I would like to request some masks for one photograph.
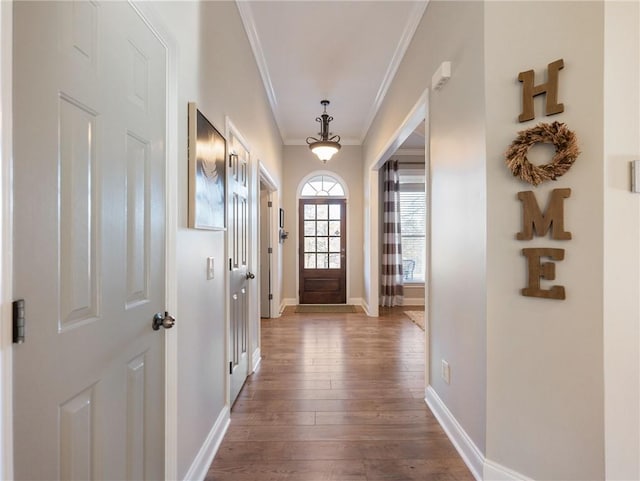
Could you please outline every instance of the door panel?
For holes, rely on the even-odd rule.
[[[271,318],[271,299],[272,295],[271,288],[271,258],[272,254],[271,237],[270,235],[271,231],[270,224],[272,204],[270,200],[270,193],[261,182],[259,213],[259,251],[260,273],[260,318]]]
[[[229,238],[230,252],[230,337],[229,341],[231,370],[230,375],[230,398],[232,404],[236,399],[248,375],[248,308],[249,304],[248,287],[248,243],[249,223],[248,213],[249,191],[248,187],[249,157],[249,152],[232,132],[229,136],[229,172],[227,185],[229,194],[229,213],[228,217],[230,234]]]
[[[26,301],[26,343],[14,347],[14,427],[15,479],[164,479],[164,331],[154,332],[150,326],[154,313],[164,311],[165,165],[165,49],[130,4],[123,2],[16,2],[14,9],[14,43],[19,53],[14,56],[14,294]]]
[[[59,108],[60,189],[61,195],[59,201],[60,235],[60,329],[65,330],[79,323],[95,320],[97,315],[98,287],[97,270],[97,252],[98,244],[96,212],[100,204],[95,186],[96,166],[96,149],[95,140],[96,115],[88,107],[82,106],[68,96],[60,97]]]
[[[335,304],[346,303],[346,204],[344,199],[299,199],[299,250],[300,254],[299,269],[299,277],[300,285],[299,296],[301,304]]]

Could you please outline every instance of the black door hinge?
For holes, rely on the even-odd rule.
[[[20,299],[12,302],[13,312],[13,343],[21,344],[25,342],[25,303],[24,299]]]
[[[270,247],[268,249],[268,254],[272,254],[273,253],[273,249],[274,248]]]
[[[229,374],[232,375],[233,373],[233,363],[231,360],[229,363]]]
[[[229,271],[232,271],[232,260],[233,259],[229,258]]]
[[[268,201],[267,205],[270,209],[273,205],[272,201]]]
[[[273,300],[273,294],[269,294],[268,297],[269,300]]]

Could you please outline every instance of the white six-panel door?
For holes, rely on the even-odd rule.
[[[248,318],[250,298],[248,292],[251,274],[249,268],[249,153],[246,147],[232,129],[228,136],[229,150],[227,169],[228,206],[229,252],[230,271],[229,275],[230,297],[229,302],[230,392],[230,400],[232,404],[237,397],[248,375],[249,370],[248,355]]]
[[[14,426],[15,478],[23,480],[60,479],[164,479],[164,430],[163,331],[151,330],[153,314],[164,310],[165,168],[165,50],[128,2],[15,2],[14,14],[14,296],[26,300],[26,340],[14,348]]]

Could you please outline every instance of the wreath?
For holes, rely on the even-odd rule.
[[[520,131],[505,154],[507,164],[513,175],[535,186],[547,180],[555,180],[569,170],[580,153],[575,133],[568,129],[564,123],[554,122],[550,124],[543,122],[530,129]],[[556,152],[550,163],[537,166],[530,163],[527,158],[527,153],[532,146],[540,142],[553,144]]]

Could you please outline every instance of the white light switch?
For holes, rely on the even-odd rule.
[[[442,363],[441,376],[446,383],[450,385],[450,367],[448,362],[442,359]]]
[[[215,279],[214,278],[214,258],[212,257],[207,257],[207,280]]]

